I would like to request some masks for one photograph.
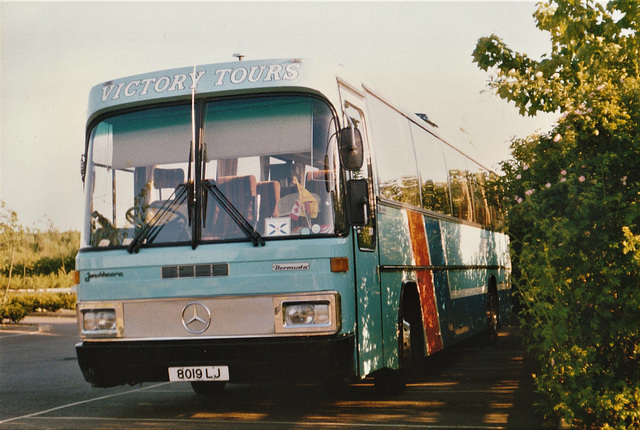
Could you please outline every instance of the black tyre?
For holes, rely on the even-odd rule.
[[[375,387],[380,393],[388,395],[399,395],[404,392],[406,385],[406,377],[420,374],[424,369],[424,340],[422,318],[422,314],[419,305],[419,299],[415,291],[410,291],[404,298],[401,310],[398,325],[398,350],[400,361],[400,369],[382,369],[374,374]]]
[[[487,297],[487,309],[486,313],[487,319],[487,330],[485,334],[485,340],[488,345],[494,345],[498,339],[499,323],[499,301],[496,288],[492,286],[489,290],[489,293]]]
[[[422,314],[419,304],[419,299],[416,293],[414,300],[406,304],[403,319],[403,339],[404,343],[403,350],[403,367],[405,376],[419,376],[424,373],[425,359],[425,343],[424,328]],[[407,337],[409,340],[408,344],[406,341]],[[408,323],[408,329],[406,328]]]
[[[396,396],[402,394],[405,390],[406,386],[403,369],[395,369],[383,368],[375,373],[374,378],[374,384],[377,392],[384,396]]]
[[[223,392],[225,388],[226,382],[212,382],[192,381],[191,384],[193,391],[199,395],[211,397],[215,397],[220,396]]]

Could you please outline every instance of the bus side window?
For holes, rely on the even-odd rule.
[[[485,187],[486,181],[488,177],[488,172],[476,163],[468,159],[468,163],[470,170],[470,183],[472,191],[473,204],[475,217],[475,221],[485,227],[491,227],[492,223],[492,217],[489,208]]]
[[[442,142],[422,128],[414,124],[411,124],[411,132],[416,154],[421,189],[422,203],[422,208],[451,216],[451,204],[447,173],[447,167],[445,163],[442,145]]]
[[[485,191],[491,216],[491,227],[497,231],[504,231],[504,215],[502,211],[500,199],[501,195],[496,183],[497,179],[497,175],[491,171],[488,176],[488,182]]]
[[[420,206],[420,190],[409,120],[375,97],[369,97],[368,106],[371,117],[371,127],[375,152],[375,160],[378,171],[378,179],[380,186],[380,196],[397,202]]]
[[[466,221],[475,221],[474,209],[473,205],[472,194],[469,186],[470,178],[466,157],[461,153],[445,144],[445,155],[448,172],[448,176],[453,212],[453,216]]]

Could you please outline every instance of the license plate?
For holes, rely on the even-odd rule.
[[[229,381],[229,371],[228,366],[190,366],[188,367],[171,367],[168,369],[169,373],[169,380],[172,381]]]

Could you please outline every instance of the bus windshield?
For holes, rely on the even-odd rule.
[[[191,104],[153,108],[116,115],[98,122],[91,130],[88,148],[87,177],[85,187],[87,211],[90,215],[83,237],[83,248],[102,248],[125,247],[139,240],[139,246],[148,246],[191,243],[193,237],[197,237],[199,243],[248,240],[248,229],[265,239],[341,234],[346,231],[343,204],[343,189],[336,146],[336,120],[330,107],[319,99],[300,96],[272,96],[197,102],[193,114]],[[192,150],[192,119],[195,115],[199,129],[195,133],[200,154],[197,158]],[[199,169],[194,168],[196,159],[200,161]],[[198,217],[194,216],[194,207],[199,209]],[[200,176],[196,182],[196,171]]]

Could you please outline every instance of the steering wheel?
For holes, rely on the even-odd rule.
[[[128,222],[135,226],[141,226],[145,224],[145,218],[146,210],[141,210],[141,206],[133,206],[127,210],[125,214],[125,217]]]
[[[143,226],[147,224],[146,217],[149,210],[156,212],[161,207],[151,206],[146,206],[148,207],[133,206],[126,211],[125,216],[128,222],[135,226]],[[182,222],[185,226],[188,222],[186,215],[181,212],[176,208],[172,210],[171,208],[166,208],[165,211],[171,214],[167,222]]]

